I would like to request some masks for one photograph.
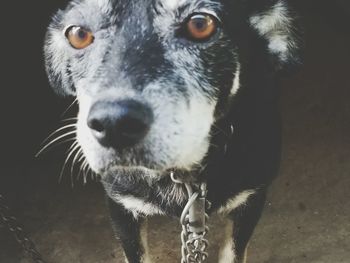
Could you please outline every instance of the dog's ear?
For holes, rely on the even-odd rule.
[[[300,34],[300,28],[297,15],[289,5],[286,0],[252,0],[252,2],[256,2],[255,7],[250,10],[249,21],[250,26],[259,36],[265,40],[267,51],[271,55],[274,68],[277,70],[289,70],[294,68],[301,63],[301,46],[302,44]]]
[[[44,47],[45,65],[50,84],[59,95],[68,96],[75,96],[76,91],[72,80],[70,66],[70,60],[65,51],[65,43],[62,43],[62,39],[59,35],[63,34],[61,25],[60,21],[64,11],[59,11],[54,17],[50,25],[46,34]]]

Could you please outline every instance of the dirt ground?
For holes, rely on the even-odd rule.
[[[350,80],[350,35],[336,31],[321,17],[315,16],[307,19],[305,65],[301,71],[283,83],[281,104],[283,119],[283,155],[280,176],[272,185],[264,213],[250,244],[248,259],[248,263],[350,263]],[[79,186],[74,189],[51,182],[49,187],[37,187],[37,192],[28,193],[28,199],[24,205],[21,219],[47,261],[53,263],[123,263],[123,258],[119,243],[114,240],[105,205],[103,192],[98,185],[90,184],[84,187]],[[150,220],[149,235],[151,252],[154,262],[179,262],[180,249],[179,234],[180,229],[177,221],[157,217]],[[0,227],[0,263],[29,263],[23,256],[13,239],[5,229]],[[61,160],[39,161],[29,167],[27,172],[40,174],[42,178],[59,174]],[[217,250],[220,243],[222,221],[214,216],[211,221],[211,233],[210,262],[217,263]]]

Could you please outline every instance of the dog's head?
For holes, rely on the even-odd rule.
[[[77,126],[77,139],[92,169],[99,174],[116,167],[141,167],[156,171],[162,171],[172,168],[189,170],[202,161],[209,149],[212,127],[217,120],[224,117],[232,99],[240,88],[240,74],[244,69],[240,60],[243,59],[245,36],[254,35],[271,59],[271,63],[276,70],[294,61],[294,54],[297,47],[293,34],[293,20],[284,0],[99,0],[73,1],[64,11],[58,12],[49,28],[45,45],[47,71],[52,84],[60,94],[77,96],[80,108]]]

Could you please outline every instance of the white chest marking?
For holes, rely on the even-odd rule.
[[[157,214],[160,215],[164,215],[164,212],[158,207],[150,203],[146,202],[143,200],[130,195],[120,196],[119,195],[115,197],[116,201],[124,206],[126,210],[128,210],[132,213],[133,213],[134,217],[137,218],[139,214],[148,215],[153,215]]]
[[[218,211],[219,214],[227,214],[229,213],[238,207],[245,204],[250,196],[254,194],[256,192],[253,190],[247,190],[240,193],[227,201],[226,204],[219,208]]]

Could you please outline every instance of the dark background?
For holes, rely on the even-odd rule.
[[[48,134],[60,126],[60,120],[74,116],[74,108],[63,117],[62,114],[72,101],[68,99],[58,98],[49,87],[43,64],[42,48],[44,35],[51,16],[59,7],[64,7],[67,1],[38,0],[36,1],[7,1],[2,3],[0,20],[1,24],[0,72],[2,101],[0,105],[1,123],[0,149],[1,153],[0,192],[10,205],[13,212],[23,222],[28,222],[29,232],[36,230],[35,218],[28,218],[28,210],[41,208],[45,209],[46,202],[50,202],[50,193],[78,191],[70,188],[69,180],[64,180],[60,186],[57,182],[60,169],[63,164],[66,147],[58,147],[36,159],[35,154],[40,148],[40,144]],[[340,152],[349,147],[350,135],[344,132],[350,119],[349,100],[350,81],[347,79],[350,74],[350,45],[344,45],[343,39],[349,43],[350,31],[350,3],[345,0],[332,1],[301,0],[293,2],[302,19],[304,26],[305,52],[304,65],[295,76],[287,78],[283,87],[285,96],[283,100],[288,107],[295,108],[297,113],[300,106],[294,101],[309,100],[306,104],[311,105],[324,101],[330,110],[325,114],[319,114],[323,109],[323,104],[314,109],[324,126],[331,125],[343,132],[339,133],[340,146],[336,148],[330,147],[330,151]],[[7,230],[0,225],[0,263],[2,258],[1,254],[16,255],[18,251]],[[304,125],[300,111],[298,116],[289,116],[295,126]],[[312,83],[322,83],[326,78],[328,81],[319,92]],[[325,136],[319,143],[320,150],[331,139]],[[299,95],[300,100],[288,99],[289,95],[294,93],[293,88]],[[313,129],[312,120],[304,126],[305,130]],[[303,94],[304,86],[297,86],[302,83],[308,84],[309,90],[305,90],[305,98]],[[329,114],[340,117],[328,123]],[[349,163],[350,159],[342,155],[343,161]],[[95,186],[87,186],[92,192]],[[294,147],[294,152],[298,152],[298,148]],[[7,249],[2,251],[2,246]]]
[[[24,196],[23,191],[30,191],[27,184],[35,179],[35,175],[28,175],[28,168],[35,162],[34,157],[41,143],[53,128],[58,126],[59,114],[68,102],[62,99],[57,98],[48,85],[43,63],[43,41],[46,29],[52,15],[57,8],[64,7],[66,1],[53,1],[24,1],[20,3],[13,1],[7,1],[2,4],[1,26],[1,47],[0,51],[2,100],[0,113],[1,117],[1,160],[0,191],[10,199],[16,198],[19,204]]]

